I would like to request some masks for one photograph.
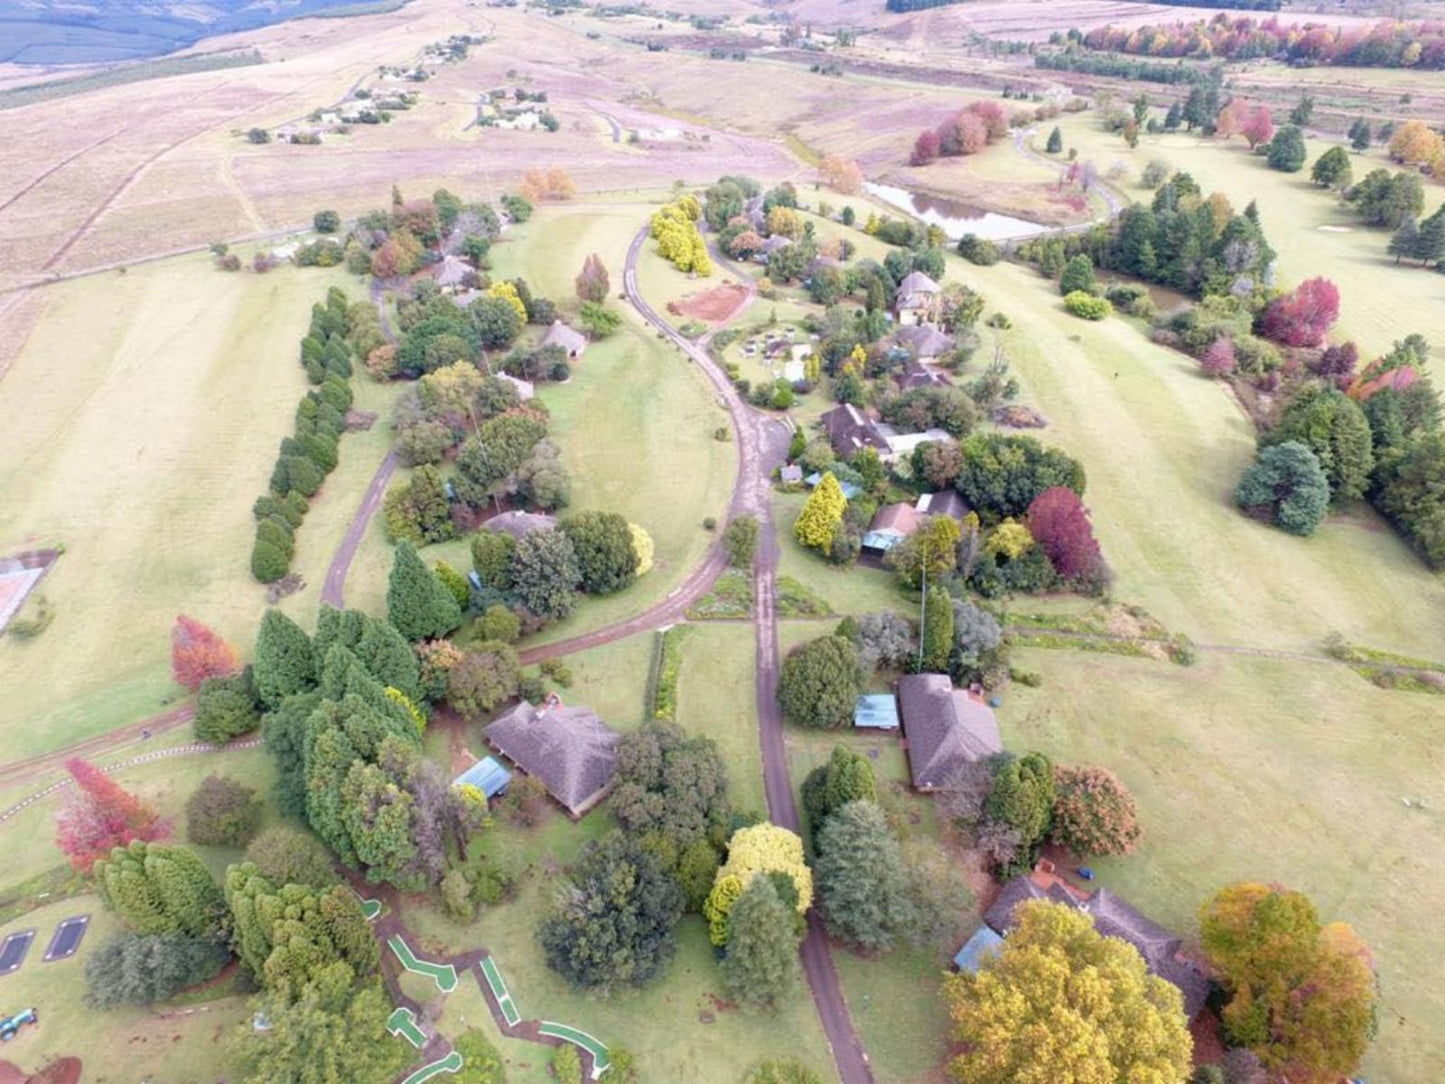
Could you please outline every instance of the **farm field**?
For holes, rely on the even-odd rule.
[[[1437,619],[1445,600],[1445,585],[1372,511],[1362,506],[1332,517],[1314,537],[1302,541],[1240,515],[1230,495],[1255,450],[1252,426],[1223,386],[1202,377],[1192,359],[1150,342],[1141,324],[1122,318],[1091,325],[1065,313],[1055,287],[1028,268],[1006,264],[980,270],[950,257],[950,273],[982,290],[990,306],[1015,316],[1020,329],[1001,333],[1002,346],[1023,386],[1021,400],[1039,408],[1051,424],[1039,435],[1081,459],[1089,479],[1086,498],[1101,545],[1116,574],[1114,597],[1142,605],[1167,626],[1198,641],[1311,651],[1333,630],[1360,642],[1432,658],[1445,658],[1445,631]],[[991,356],[989,334],[979,355]]]
[[[1370,1049],[1363,1076],[1390,1081],[1434,1080],[1445,1074],[1438,1037],[1445,1028],[1445,1002],[1422,961],[1430,951],[1435,886],[1442,861],[1440,744],[1445,731],[1437,697],[1376,689],[1344,667],[1206,653],[1195,667],[1081,652],[1015,650],[1015,663],[1044,673],[1042,689],[1012,688],[999,717],[1005,745],[1012,750],[1038,749],[1064,762],[1110,765],[1137,798],[1146,835],[1135,855],[1093,863],[1103,885],[1121,893],[1165,926],[1193,935],[1199,906],[1217,887],[1238,880],[1279,881],[1311,896],[1325,921],[1342,920],[1355,926],[1375,954],[1383,996],[1379,1037]],[[1404,798],[1423,798],[1427,809],[1406,808]]]
[[[1338,339],[1355,339],[1365,356],[1381,354],[1407,333],[1417,330],[1438,346],[1445,342],[1445,277],[1415,268],[1398,266],[1386,253],[1390,232],[1367,227],[1332,195],[1308,181],[1309,167],[1333,142],[1309,138],[1306,169],[1293,175],[1271,170],[1241,142],[1223,143],[1183,134],[1142,136],[1132,153],[1119,137],[1102,131],[1094,120],[1060,118],[1066,146],[1078,146],[1081,158],[1092,158],[1101,172],[1116,160],[1130,165],[1135,175],[1155,157],[1191,174],[1205,192],[1223,191],[1237,207],[1255,199],[1268,237],[1278,251],[1278,279],[1283,286],[1323,273],[1340,287],[1342,312],[1332,335]],[[1374,168],[1398,168],[1378,149],[1353,159],[1356,180]],[[1425,180],[1426,214],[1445,202],[1445,186]],[[1118,187],[1127,198],[1140,200],[1150,196],[1129,181]]]
[[[295,354],[314,302],[346,277],[341,273],[280,268],[268,275],[217,273],[207,257],[195,256],[149,265],[98,283],[87,279],[52,287],[45,310],[5,378],[0,423],[7,440],[0,454],[0,551],[61,543],[66,551],[41,585],[58,614],[41,640],[0,640],[0,679],[7,691],[7,741],[15,757],[41,751],[154,714],[178,696],[169,674],[169,635],[176,614],[186,611],[247,648],[264,605],[264,594],[250,577],[251,502],[264,491],[278,441],[289,432],[296,401],[308,386]],[[337,505],[353,511],[356,494],[333,483],[314,502],[315,510],[299,533],[299,554],[313,604],[330,550],[314,531]],[[348,435],[341,445],[342,479],[360,460]]]

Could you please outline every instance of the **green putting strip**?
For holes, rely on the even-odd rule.
[[[492,957],[488,956],[483,959],[481,964],[483,973],[493,996],[508,1025],[515,1026],[519,1023],[521,1018],[505,983]]]
[[[410,972],[432,978],[440,992],[448,994],[454,991],[458,983],[455,969],[451,964],[439,965],[418,959],[412,952],[398,933],[388,940],[388,944],[404,968]]]
[[[361,904],[365,918],[369,921],[373,920],[380,915],[383,909],[383,905],[381,901],[377,899],[362,899]]]
[[[386,1023],[386,1028],[391,1035],[402,1038],[411,1043],[415,1048],[420,1049],[425,1045],[426,1037],[416,1024],[414,1015],[411,1010],[405,1007],[398,1007],[389,1017]]]
[[[452,1049],[445,1057],[420,1068],[405,1078],[402,1084],[421,1084],[435,1076],[445,1073],[456,1073],[464,1066],[463,1057],[456,1051]]]
[[[542,1035],[561,1039],[583,1048],[592,1055],[594,1064],[593,1079],[600,1077],[611,1065],[606,1046],[594,1037],[580,1030],[564,1024],[544,1021],[540,1026],[539,1031]]]

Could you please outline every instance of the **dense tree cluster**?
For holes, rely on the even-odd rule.
[[[994,142],[1007,136],[1009,125],[1008,115],[998,103],[987,100],[973,102],[934,128],[921,133],[915,141],[909,164],[916,166],[926,165],[938,157],[952,157],[975,154]]]
[[[1164,84],[1203,83],[1209,74],[1201,67],[1180,61],[1171,63],[1137,59],[1109,54],[1094,54],[1071,47],[1058,52],[1040,52],[1035,55],[1034,62],[1036,67],[1043,70],[1064,71]]]
[[[1383,20],[1367,28],[1238,16],[1219,13],[1211,18],[1153,25],[1095,27],[1081,36],[1086,48],[1103,52],[1203,59],[1219,58],[1238,61],[1277,57],[1296,64],[1365,67],[1401,67],[1431,70],[1445,69],[1445,29],[1438,21],[1410,22]],[[1244,7],[1243,2],[1221,6]]]
[[[313,305],[311,327],[301,343],[301,360],[311,384],[319,386],[307,392],[298,405],[292,435],[283,440],[270,478],[270,492],[255,502],[256,536],[251,559],[252,575],[265,584],[281,579],[288,572],[295,545],[295,532],[325,478],[337,466],[339,438],[346,429],[346,414],[354,398],[349,384],[354,348],[352,336],[368,332],[372,325],[359,312],[375,312],[362,302],[352,306],[341,289],[332,287],[324,304]]]
[[[695,196],[684,196],[666,205],[652,216],[650,229],[651,237],[658,242],[658,252],[679,270],[701,276],[711,275],[712,266],[706,245],[696,225],[703,211]]]

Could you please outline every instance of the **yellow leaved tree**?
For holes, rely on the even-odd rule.
[[[805,861],[802,842],[797,834],[768,822],[738,829],[729,840],[727,861],[717,871],[713,888],[704,906],[704,916],[708,919],[710,940],[716,945],[725,945],[728,935],[727,920],[732,908],[752,880],[760,874],[784,873],[791,881],[796,895],[795,908],[799,914],[806,913],[813,899],[812,873]]]
[[[811,494],[795,524],[795,536],[802,545],[827,553],[831,552],[835,530],[842,519],[847,505],[847,501],[835,476],[830,472],[825,473]]]

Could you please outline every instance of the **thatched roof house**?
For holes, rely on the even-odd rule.
[[[905,676],[898,682],[898,696],[908,759],[914,787],[919,790],[932,790],[942,785],[964,764],[978,761],[1002,751],[997,721],[991,709],[967,691],[956,689],[947,675],[929,673]]]
[[[475,277],[474,268],[457,256],[448,253],[435,267],[434,278],[438,286],[444,289],[456,290],[462,288],[470,279]]]
[[[547,703],[538,708],[523,700],[486,727],[483,732],[488,743],[520,769],[540,780],[554,799],[575,819],[580,817],[605,797],[612,785],[620,735],[603,724],[592,708],[566,706],[550,696]]]
[[[586,336],[572,328],[559,319],[554,321],[542,343],[542,347],[559,346],[564,350],[568,358],[575,359],[582,355],[588,343]]]

